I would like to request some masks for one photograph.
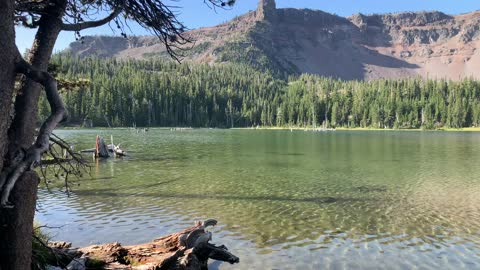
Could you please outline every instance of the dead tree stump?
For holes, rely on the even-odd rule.
[[[106,158],[110,157],[107,145],[106,145],[104,140],[102,136],[97,135],[96,139],[95,154],[95,158]]]

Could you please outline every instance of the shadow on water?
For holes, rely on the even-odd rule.
[[[119,189],[96,189],[94,190],[84,190],[74,191],[75,195],[85,196],[118,197],[118,196],[133,197],[149,197],[161,199],[163,198],[184,199],[220,200],[229,200],[252,201],[262,201],[269,202],[273,201],[286,202],[300,202],[321,203],[354,202],[372,200],[370,199],[362,198],[328,197],[329,196],[321,197],[300,198],[273,196],[246,196],[230,195],[186,194],[153,193],[143,193],[139,194],[135,193],[116,193],[110,191],[121,190]],[[166,184],[170,182],[179,181],[177,180],[174,180],[150,185],[141,186],[145,188]]]
[[[191,157],[185,156],[167,156],[157,155],[155,156],[143,156],[139,159],[138,157],[134,156],[118,157],[114,159],[110,158],[100,159],[94,161],[93,163],[95,163],[99,165],[101,164],[103,165],[113,161],[124,161],[128,162],[129,161],[142,162],[146,163],[154,161],[186,161],[191,159]]]
[[[302,153],[298,153],[294,152],[290,153],[285,153],[273,151],[268,151],[270,152],[266,152],[264,153],[273,155],[288,156],[303,156],[306,154]]]
[[[112,176],[106,176],[104,177],[95,177],[87,179],[82,179],[82,181],[87,181],[92,182],[90,181],[105,180],[111,180],[115,178]]]
[[[99,195],[112,196],[111,194],[116,194],[113,196],[125,195],[124,193],[113,193],[114,191],[118,191],[125,190],[125,187],[120,187],[116,188],[104,188],[87,190],[83,190],[73,191],[72,193],[79,195],[87,195],[85,196],[94,195]],[[179,181],[179,179],[174,179],[172,180],[155,183],[142,185],[138,185],[128,188],[145,189],[156,187],[173,183]],[[126,195],[127,196],[133,196],[134,194],[130,195]]]
[[[387,187],[383,186],[358,186],[353,189],[360,192],[386,192],[388,190]]]

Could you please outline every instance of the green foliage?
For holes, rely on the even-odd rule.
[[[436,129],[446,127],[454,128],[480,126],[480,82],[468,79],[459,82],[440,80],[427,80],[415,79],[364,81],[344,81],[312,75],[303,75],[282,80],[267,72],[263,72],[244,64],[223,64],[214,66],[188,63],[179,64],[159,59],[152,59],[144,61],[89,58],[82,59],[68,55],[57,55],[52,59],[62,72],[61,76],[67,81],[85,77],[90,84],[76,86],[77,90],[62,93],[73,123],[82,123],[84,119],[92,120],[95,126],[107,126],[107,120],[115,126],[181,126],[204,127],[294,126],[355,127],[394,128],[413,128]],[[43,101],[38,111],[45,117],[49,110]]]
[[[87,262],[86,260],[86,265],[87,269],[104,269],[106,263],[104,261],[93,258],[88,258]]]
[[[45,269],[46,265],[56,261],[55,255],[52,252],[50,248],[43,245],[48,242],[50,238],[50,236],[42,231],[40,226],[34,224],[32,243],[32,269]]]
[[[206,52],[211,46],[211,42],[202,42],[204,43],[195,44],[191,47],[187,47],[186,49],[174,49],[174,52],[183,57],[189,57],[198,55]],[[169,59],[171,58],[168,52],[166,51],[161,51],[159,52],[151,52],[145,53],[144,52],[143,57],[147,58],[158,58]]]
[[[218,56],[217,62],[224,62],[248,65],[258,70],[271,73],[278,77],[282,77],[286,74],[298,74],[299,72],[297,67],[291,63],[287,62],[280,63],[271,47],[273,46],[271,37],[272,33],[272,28],[269,22],[259,22],[243,35],[238,36],[234,39],[227,42],[215,52]]]

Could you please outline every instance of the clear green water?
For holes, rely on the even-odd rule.
[[[214,242],[227,245],[242,261],[237,265],[212,263],[213,269],[480,269],[480,133],[338,131],[329,133],[244,130],[197,130],[175,131],[153,129],[144,134],[125,130],[102,130],[58,131],[59,135],[74,143],[78,149],[92,147],[96,134],[114,135],[115,141],[132,151],[129,157],[96,163],[92,170],[93,179],[85,179],[68,198],[59,188],[40,189],[37,218],[41,223],[62,228],[50,230],[55,239],[71,241],[77,246],[116,241],[126,244],[141,243],[191,225],[195,219],[216,218],[220,223],[214,230]]]

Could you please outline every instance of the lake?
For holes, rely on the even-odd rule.
[[[211,269],[413,269],[480,269],[480,133],[395,131],[350,131],[320,132],[256,130],[217,130],[201,129],[177,131],[152,129],[144,134],[128,130],[63,130],[55,132],[75,145],[77,149],[92,148],[98,133],[110,141],[110,135],[124,148],[131,151],[128,157],[94,162],[90,175],[84,178],[68,197],[60,186],[40,187],[36,219],[42,224],[58,228],[48,229],[54,239],[70,241],[76,246],[118,241],[124,244],[142,243],[192,225],[194,220],[216,218],[220,224],[213,229],[213,242],[226,245],[241,261],[236,265],[212,263]]]

